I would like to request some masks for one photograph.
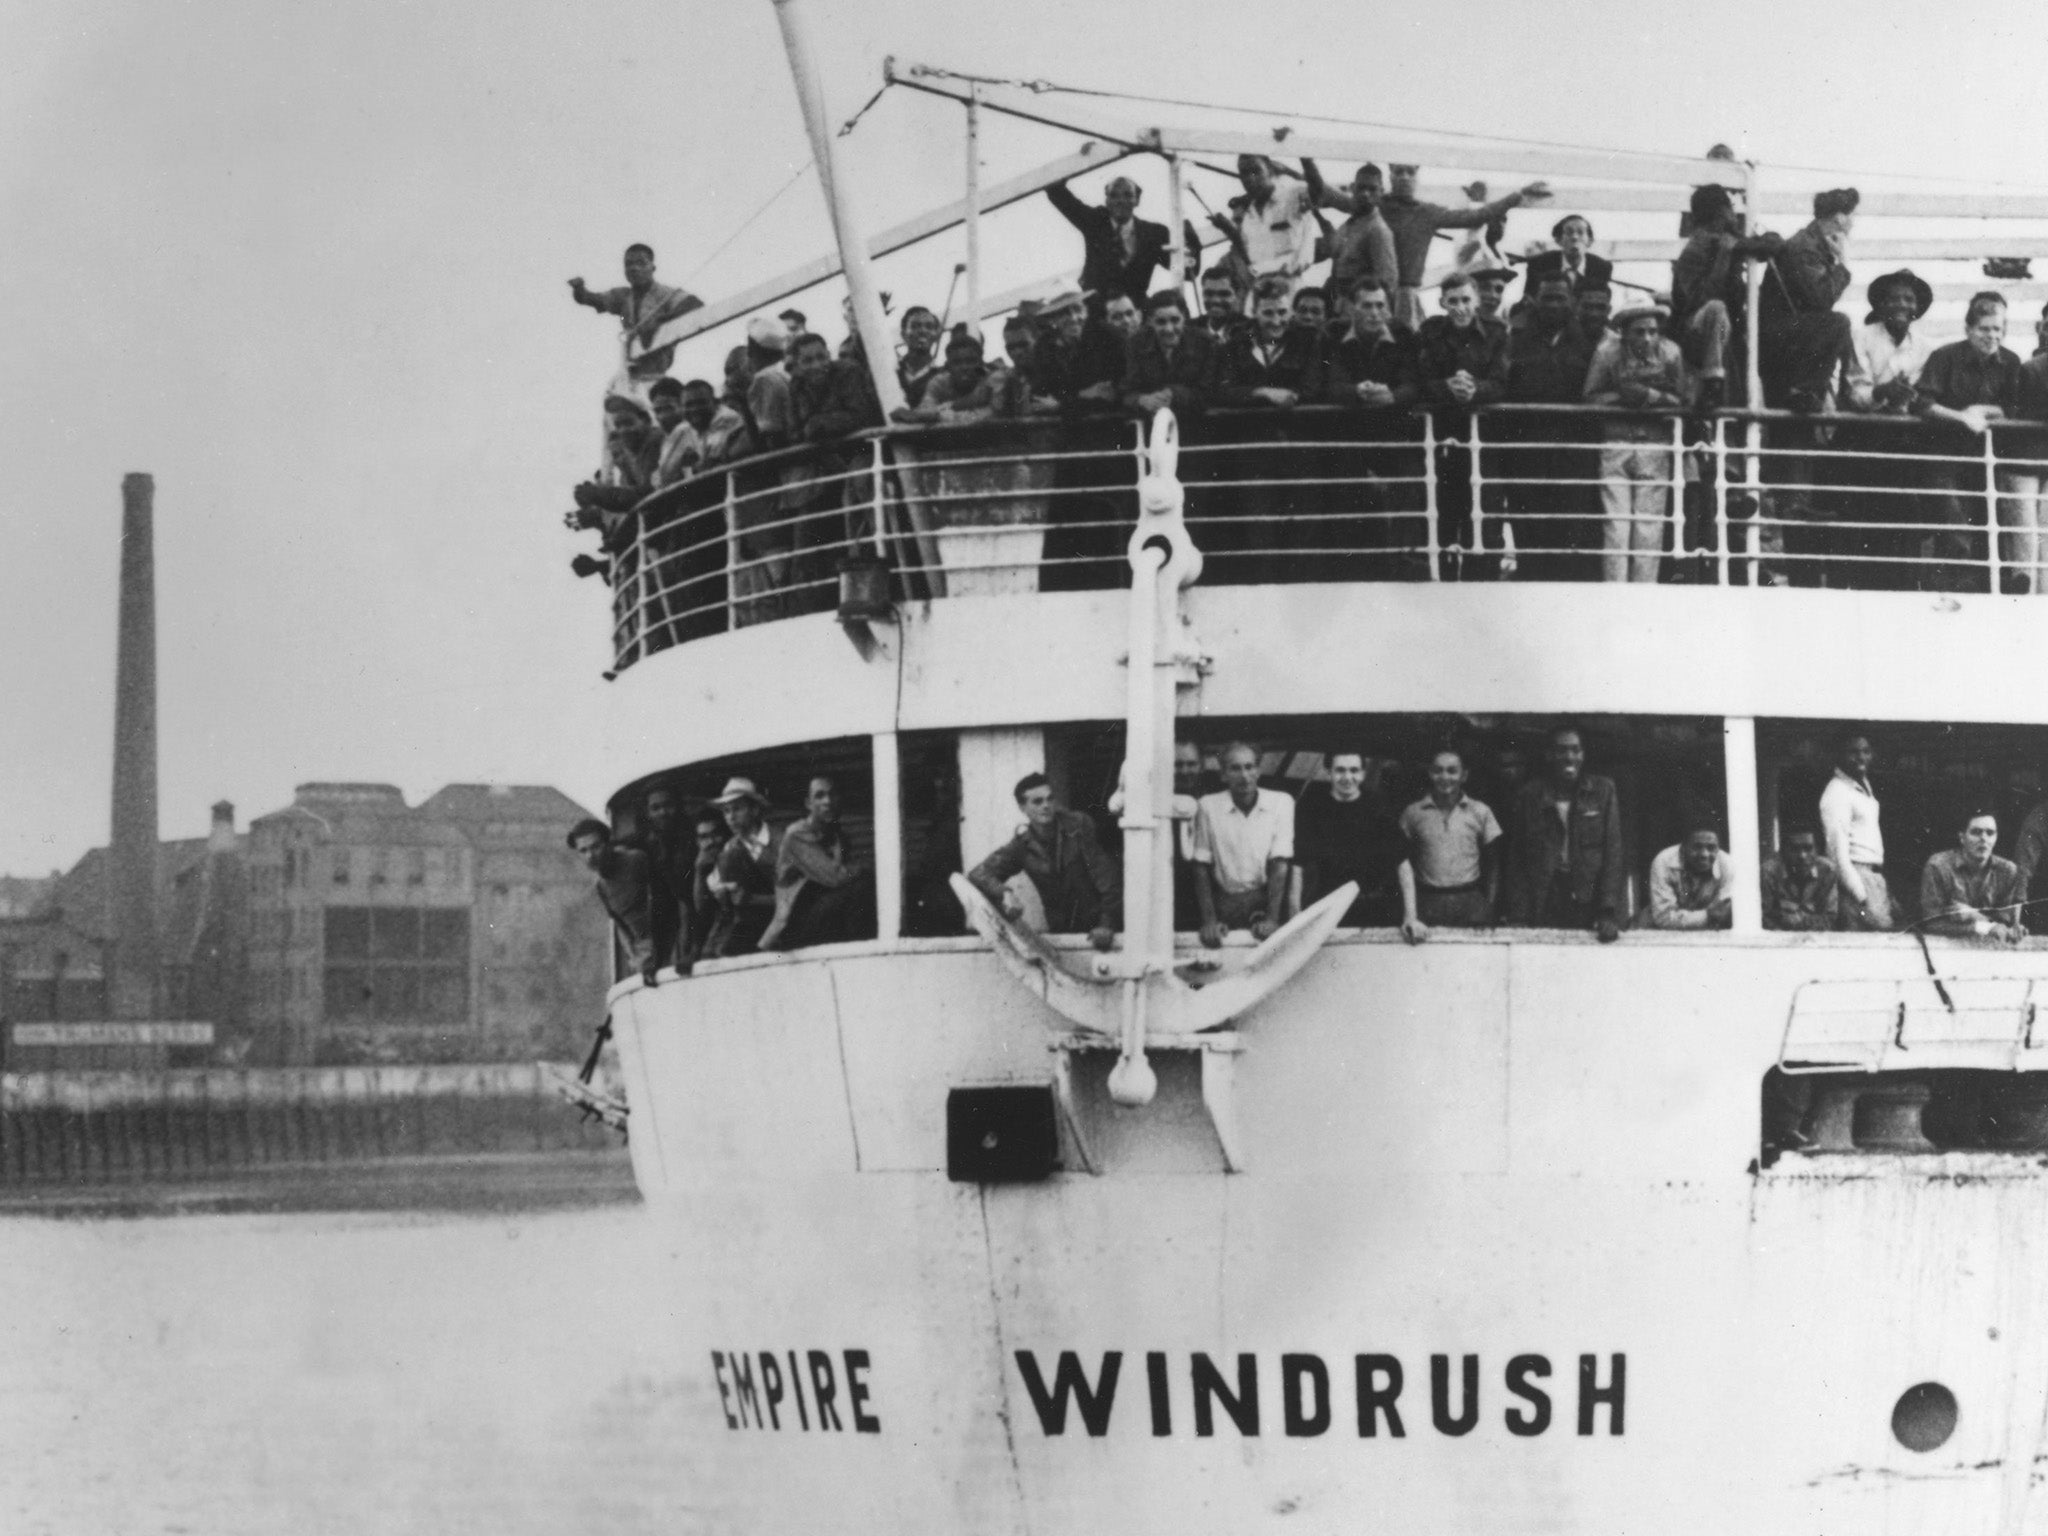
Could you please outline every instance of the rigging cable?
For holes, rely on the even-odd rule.
[[[1036,95],[1064,94],[1202,110],[1233,112],[1270,119],[1293,119],[1394,132],[1420,134],[1485,144],[1594,153],[1620,157],[1673,158],[1673,153],[1501,135],[1352,118],[1290,109],[1272,109],[1104,89],[1063,85],[1044,79],[1012,79],[974,75],[920,64],[915,71],[933,76],[1022,89]],[[1771,169],[1857,177],[1875,176],[1920,181],[2037,190],[2034,184],[1983,178],[1961,178],[1771,162]]]
[[[806,171],[816,163],[808,159],[721,244],[684,278],[684,284],[693,281],[730,247],[783,196],[790,190]],[[886,81],[837,131],[839,138],[849,136],[861,120],[880,100],[894,82]]]
[[[725,240],[689,273],[683,280],[684,286],[693,281],[733,244],[778,201],[782,198],[813,165],[813,161],[807,160]]]

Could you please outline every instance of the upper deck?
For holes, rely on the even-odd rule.
[[[1505,407],[1473,413],[1213,412],[1189,424],[1181,465],[1189,529],[1206,562],[1186,601],[1194,639],[1208,661],[1183,710],[1225,716],[1387,711],[1567,711],[2005,722],[2048,722],[2048,696],[2014,683],[2039,641],[2048,608],[2008,591],[2021,567],[2018,531],[1985,534],[2022,500],[2013,476],[2041,472],[2030,431],[2018,424],[1973,443],[1908,420],[1841,419],[1819,447],[1811,424],[1778,414],[1693,416]],[[874,433],[705,473],[651,498],[614,571],[616,761],[635,772],[780,742],[869,732],[1113,718],[1122,712],[1129,536],[1136,519],[1137,423],[1111,417]],[[1668,481],[1655,516],[1656,581],[1603,581],[1602,435],[1618,427],[1657,435]],[[1926,477],[1953,467],[1977,485],[1947,493],[1965,521],[1951,525]],[[883,600],[840,624],[842,566],[855,594]]]
[[[1204,666],[1181,711],[1234,716],[1377,711],[1697,713],[1716,716],[2035,722],[2044,707],[2007,676],[2040,632],[2032,597],[2048,589],[2048,423],[2003,420],[1982,431],[1888,409],[1800,415],[1756,405],[1787,397],[1761,317],[1766,260],[1730,275],[1729,398],[1756,408],[1645,411],[1525,400],[1483,406],[1366,407],[1327,379],[1292,408],[1231,409],[1224,389],[1179,406],[1188,531],[1206,563],[1184,606]],[[887,427],[711,467],[647,499],[613,540],[611,666],[618,700],[615,762],[627,772],[830,735],[1119,717],[1142,425],[1127,389],[1108,398],[970,426]],[[999,238],[1056,186],[1080,196],[1109,169],[1146,185],[1172,244],[1166,274],[1182,273],[1184,215],[1220,202],[1231,155],[1317,157],[1335,187],[1362,161],[1426,166],[1416,195],[1451,210],[1486,194],[1445,174],[1485,176],[1496,193],[1540,175],[1548,193],[1504,198],[1493,250],[1522,262],[1561,215],[1597,219],[1620,306],[1667,284],[1691,192],[1719,186],[1751,233],[1805,219],[1814,189],[1718,151],[1704,158],[1386,133],[1337,137],[1312,126],[1180,128],[1109,118],[1039,81],[1029,88],[892,63],[884,82],[964,112],[971,145],[981,112],[1005,113],[1082,140],[1060,158],[986,185],[970,151],[963,198],[867,236],[845,177],[824,175],[839,250],[625,341],[629,365],[802,297],[815,315],[839,277],[883,413],[901,393],[875,269],[952,230],[965,234],[965,300],[947,316],[987,324],[1069,280],[1071,270],[995,292]],[[2044,292],[2024,258],[2048,252],[2048,197],[1876,186],[1863,192],[1841,319],[1859,322],[1868,279],[1906,260],[1928,273],[1927,342],[1954,339],[1965,299],[1988,287],[2009,302],[2016,348]],[[820,169],[841,153],[809,62],[795,71]]]

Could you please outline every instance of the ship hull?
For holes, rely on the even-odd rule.
[[[1058,1172],[1023,1184],[960,1182],[947,1176],[947,1097],[952,1088],[1052,1083],[1062,1023],[972,942],[869,945],[736,964],[613,998],[637,1178],[674,1237],[667,1281],[692,1386],[708,1528],[724,1531],[1140,1533],[1384,1528],[1406,1532],[1986,1532],[2023,1529],[2032,1504],[2048,1356],[2041,1246],[2048,1201],[2033,1161],[1980,1154],[1758,1158],[1762,1089],[1802,982],[1911,975],[1917,951],[1850,937],[1631,936],[1619,945],[1484,935],[1409,948],[1374,935],[1338,939],[1280,994],[1240,1021],[1226,1091],[1204,1100],[1201,1051],[1155,1051],[1161,1091],[1146,1110],[1116,1109],[1103,1087],[1110,1053],[1071,1053]],[[1953,1432],[1933,1450],[1910,1450],[1894,1432],[1894,1405],[1919,1383],[1939,1383],[1959,1404]],[[2043,959],[1954,947],[1938,957],[1959,974],[2025,975]]]

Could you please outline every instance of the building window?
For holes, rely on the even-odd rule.
[[[345,847],[337,847],[331,851],[332,869],[332,884],[346,886],[351,881],[351,851]]]
[[[323,995],[328,1019],[376,1023],[466,1023],[469,1012],[468,980],[470,943],[469,912],[461,909],[337,907],[325,911],[326,964]]]
[[[427,850],[419,848],[409,850],[407,857],[407,884],[416,887],[425,885],[427,877]]]

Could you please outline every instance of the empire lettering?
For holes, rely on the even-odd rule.
[[[722,1411],[727,1428],[803,1432],[843,1432],[850,1426],[856,1433],[879,1434],[882,1420],[871,1409],[870,1353],[863,1349],[843,1349],[836,1360],[829,1350],[710,1351]]]
[[[1164,1351],[1143,1355],[1150,1435],[1163,1438],[1176,1432],[1176,1379],[1186,1385],[1178,1395],[1187,1412],[1177,1421],[1199,1438],[1214,1437],[1224,1423],[1241,1438],[1258,1437],[1274,1420],[1262,1411],[1262,1386],[1277,1385],[1281,1436],[1310,1439],[1328,1433],[1338,1422],[1335,1392],[1347,1379],[1357,1437],[1403,1439],[1410,1433],[1402,1408],[1409,1378],[1399,1357],[1382,1353],[1357,1353],[1345,1372],[1312,1353],[1286,1353],[1263,1369],[1255,1353],[1218,1358],[1196,1351],[1178,1368]],[[1460,1438],[1489,1423],[1515,1437],[1541,1436],[1553,1423],[1552,1365],[1548,1356],[1531,1353],[1512,1356],[1499,1371],[1502,1397],[1490,1420],[1486,1418],[1480,1356],[1430,1355],[1427,1388],[1429,1424],[1440,1435]],[[1018,1376],[1044,1435],[1062,1436],[1074,1422],[1091,1438],[1108,1435],[1123,1375],[1124,1352],[1105,1351],[1092,1373],[1075,1350],[1060,1351],[1048,1373],[1033,1350],[1019,1350],[1014,1355]],[[1582,1437],[1624,1435],[1627,1355],[1615,1351],[1603,1361],[1595,1353],[1578,1356],[1575,1433]],[[1422,1411],[1410,1390],[1411,1418]]]

